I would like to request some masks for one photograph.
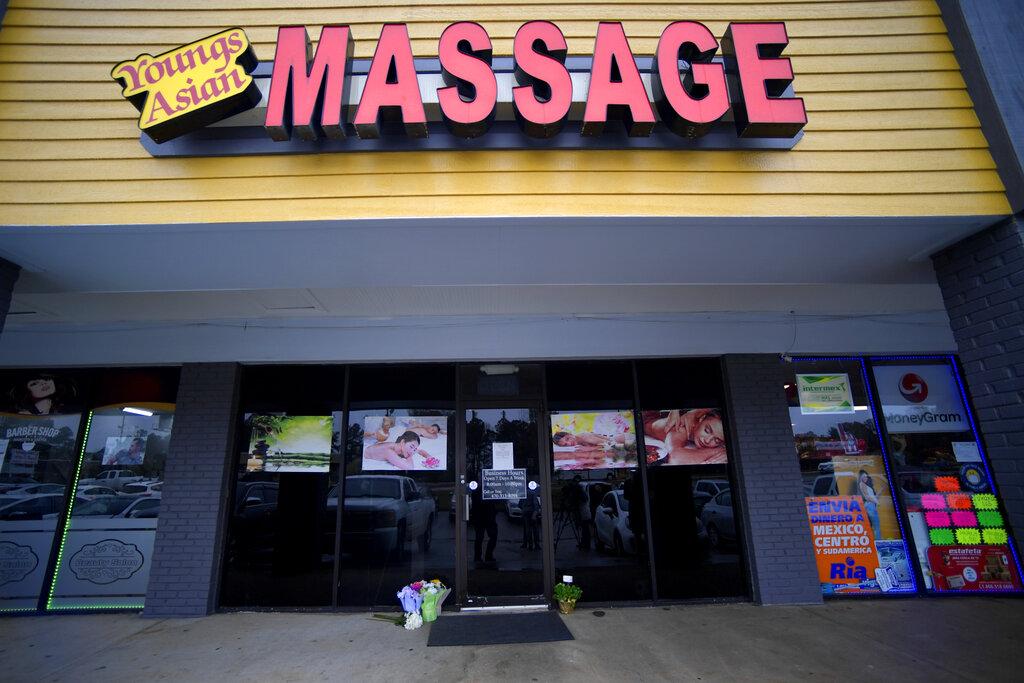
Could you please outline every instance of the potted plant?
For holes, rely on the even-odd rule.
[[[574,584],[559,583],[554,586],[554,595],[559,604],[559,611],[563,614],[570,614],[574,611],[576,603],[582,595],[582,590]]]

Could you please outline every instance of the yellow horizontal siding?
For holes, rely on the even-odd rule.
[[[489,195],[458,198],[428,196],[351,198],[344,201],[336,199],[310,199],[176,202],[158,201],[130,205],[118,202],[102,204],[9,204],[3,209],[9,225],[56,225],[150,223],[196,223],[252,221],[315,221],[362,218],[429,218],[497,216],[574,216],[590,217],[613,216],[740,216],[763,217],[794,216],[824,217],[847,216],[959,216],[1007,214],[1008,207],[1004,192],[976,193],[851,195],[847,194],[794,195],[775,193],[740,196],[729,193],[716,195],[646,194],[580,195],[573,197],[542,195]]]
[[[498,0],[348,0],[186,0],[158,4],[144,0],[12,0],[0,36],[0,224],[254,221],[375,217],[520,215],[759,216],[904,216],[1004,214],[1010,211],[934,0],[900,0],[892,2],[713,0],[652,5],[645,0],[592,0],[544,6]],[[480,20],[492,36],[496,55],[509,55],[513,34],[523,21],[538,18],[556,20],[567,35],[571,53],[589,54],[599,20],[623,20],[634,53],[651,54],[666,23],[681,19],[703,21],[719,37],[730,20],[785,20],[792,43],[787,49],[797,75],[795,87],[810,112],[804,138],[792,152],[642,150],[364,153],[193,159],[154,159],[139,145],[135,111],[108,77],[112,64],[144,52],[154,54],[233,25],[245,28],[262,60],[271,59],[278,24],[306,24],[314,41],[325,22],[352,25],[357,56],[370,57],[383,21],[407,21],[417,56],[435,56],[438,34],[453,20]]]

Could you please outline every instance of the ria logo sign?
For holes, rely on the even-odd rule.
[[[123,85],[122,95],[140,111],[139,128],[157,142],[163,142],[252,108],[261,100],[261,94],[250,74],[257,64],[256,56],[242,28],[232,28],[157,56],[144,54],[131,61],[121,62],[112,69],[111,76]]]
[[[899,387],[900,393],[905,400],[912,403],[922,403],[928,396],[928,386],[924,379],[914,373],[905,373],[900,380]]]

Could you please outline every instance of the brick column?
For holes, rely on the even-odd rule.
[[[963,366],[965,377],[976,411],[976,420],[983,437],[992,470],[1020,550],[1024,541],[1024,226],[1020,217],[1016,216],[953,245],[933,257],[933,262]]]
[[[20,274],[20,267],[13,263],[0,257],[0,333],[2,333],[10,305],[15,284]]]
[[[148,616],[202,616],[214,611],[220,575],[229,494],[227,489],[233,458],[238,402],[240,366],[230,363],[187,364],[182,368],[171,440],[166,464],[161,506],[144,613]]]
[[[775,354],[724,355],[723,364],[729,401],[729,422],[735,448],[733,456],[738,494],[734,499],[738,504],[747,563],[752,582],[754,601],[763,604],[801,604],[822,602],[822,597],[804,502],[804,490],[784,390],[784,366]]]

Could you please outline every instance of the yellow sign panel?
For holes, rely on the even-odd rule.
[[[156,56],[143,54],[130,61],[121,62],[112,69],[111,76],[123,86],[122,95],[140,111],[139,128],[157,142],[161,143],[254,107],[260,101],[261,95],[250,74],[257,64],[256,54],[242,28],[232,28]]]

